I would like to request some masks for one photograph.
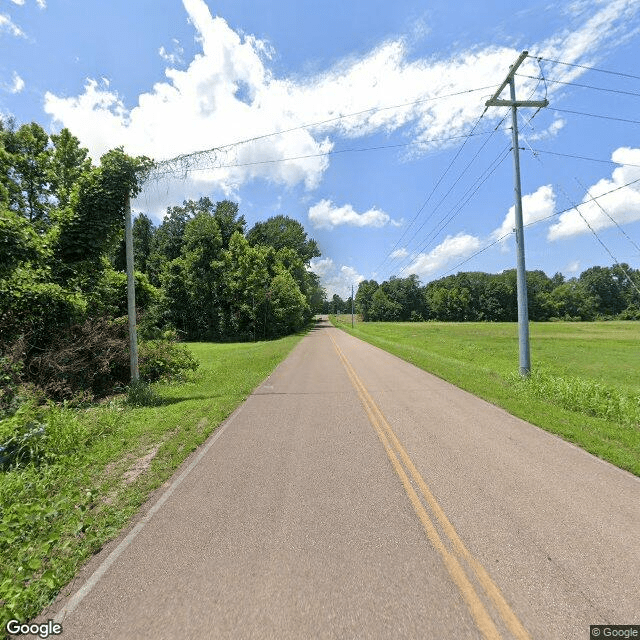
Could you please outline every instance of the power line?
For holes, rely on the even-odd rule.
[[[426,242],[422,246],[415,257],[410,257],[408,261],[399,273],[404,273],[410,265],[412,260],[414,260],[420,255],[424,253],[429,246],[435,239],[453,220],[471,200],[476,194],[482,186],[504,161],[512,150],[508,144],[499,155],[492,162],[469,189],[468,189],[449,212],[441,219],[436,227],[428,234]]]
[[[525,74],[516,74],[517,76],[532,79],[543,79],[547,82],[552,83],[578,87],[601,91],[638,97],[640,97],[640,93],[609,88],[600,87],[584,84],[547,78],[542,77],[542,78]]]
[[[299,130],[313,128],[355,116],[407,107],[466,94],[491,89],[494,85],[490,85],[431,97],[400,104],[383,107],[374,107],[348,114],[344,114],[331,118],[320,121],[300,125],[286,129],[272,132],[233,142],[208,149],[179,155],[165,160],[158,161],[155,166],[161,166],[166,163],[179,163],[187,159],[195,158],[201,155],[206,155],[252,142],[271,137]]]
[[[596,114],[578,111],[572,110],[553,108],[555,107],[549,107],[549,109],[555,112],[577,114],[575,115],[580,115],[597,118],[610,120],[623,122],[636,124],[640,124],[639,120],[626,119],[618,117],[608,116],[600,114]]]
[[[387,260],[396,249],[409,230],[413,225],[432,197],[436,190],[459,156],[464,148],[469,138],[474,132],[476,128],[479,124],[487,110],[486,107],[480,116],[473,126],[468,136],[458,150],[455,155],[438,180],[426,199],[413,217],[410,223],[405,229],[395,244],[387,253],[381,262],[375,270],[376,272],[383,267]]]
[[[418,228],[414,233],[406,245],[409,245],[432,217],[435,213],[441,206],[446,199],[454,188],[460,181],[464,176],[470,167],[488,143],[491,137],[491,135],[483,144],[478,150],[473,157],[467,164],[463,169],[461,173],[448,190],[433,209],[429,215]],[[437,223],[436,228],[437,230],[437,225],[440,225],[445,218],[447,214]],[[494,130],[493,133],[498,129],[504,120],[504,118]],[[433,230],[427,236],[429,239],[433,231]],[[472,189],[475,184],[468,189]],[[462,200],[465,196],[463,194]],[[454,205],[454,208],[458,205]],[[480,178],[475,181],[477,182]]]
[[[630,237],[618,223],[604,208],[601,203],[595,200],[587,188],[575,177],[576,182],[579,184],[589,197],[600,209],[614,224],[625,238],[637,249],[640,256],[640,247]]]
[[[209,167],[196,167],[188,170],[191,171],[209,171],[226,168],[234,168],[266,164],[271,164],[290,161],[328,156],[346,153],[352,153],[391,149],[411,146],[416,143],[413,141],[405,143],[398,143],[394,144],[331,150],[326,152],[322,152],[284,158],[277,158],[239,163],[219,164]],[[423,140],[422,143],[439,143],[486,135],[493,135],[495,130],[446,137]],[[172,170],[168,169],[161,173],[155,174],[159,177],[171,175],[182,171],[178,168]]]
[[[567,66],[576,67],[597,72],[625,77],[640,80],[640,76],[635,75],[611,70],[607,70],[598,68],[591,66],[551,59],[540,56],[535,56],[531,54],[532,57],[535,57],[539,60]]]
[[[627,163],[619,162],[611,160],[607,160],[567,153],[554,152],[549,150],[535,149],[531,147],[529,149],[534,155],[539,153],[556,156],[582,160],[613,165],[620,166],[640,167],[640,164]]]
[[[479,255],[480,255],[497,244],[498,244],[511,235],[514,232],[509,232],[474,253],[444,273],[441,277],[443,277],[453,272]],[[572,206],[535,221],[523,225],[526,229],[568,212],[576,208],[576,206]],[[640,178],[638,178],[595,197],[594,200],[597,200],[620,190],[631,186],[640,182]]]

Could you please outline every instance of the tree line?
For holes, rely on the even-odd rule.
[[[89,324],[114,327],[121,335],[122,317],[127,314],[124,239],[125,196],[139,194],[144,176],[154,163],[146,157],[130,157],[119,148],[107,152],[94,167],[86,150],[67,128],[50,136],[36,122],[17,127],[13,121],[0,121],[0,378],[0,387],[17,376],[23,379],[36,369],[35,361],[65,335],[81,335],[72,327]],[[136,217],[133,225],[137,309],[140,313],[139,333],[143,341],[173,335],[188,340],[247,340],[270,339],[300,330],[322,306],[324,295],[317,276],[310,271],[309,262],[321,252],[299,222],[285,216],[274,216],[249,228],[236,203],[226,200],[214,202],[207,197],[169,207],[162,223],[156,226],[145,213]],[[113,354],[102,361],[94,375],[116,379],[111,362],[117,360]],[[57,346],[59,354],[68,347]]]
[[[476,272],[462,272],[433,281],[423,286],[415,274],[405,278],[392,277],[380,284],[374,280],[365,280],[360,283],[355,298],[355,308],[365,321],[496,321],[509,322],[517,320],[516,270],[506,270],[499,274]],[[528,318],[533,321],[565,320],[572,321],[587,321],[599,319],[640,319],[640,272],[623,263],[612,267],[594,266],[583,271],[580,276],[566,279],[560,272],[549,278],[542,270],[527,271]],[[351,312],[351,302],[342,300],[335,294],[329,306],[332,312]]]

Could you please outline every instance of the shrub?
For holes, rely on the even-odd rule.
[[[0,353],[0,418],[6,413],[15,408],[19,397],[24,365],[25,348],[26,348],[24,336],[14,341],[4,349],[4,353]]]
[[[186,346],[179,344],[172,340],[150,340],[139,344],[139,366],[141,378],[149,382],[161,380],[168,380],[183,379],[187,371],[194,371],[200,366],[198,362]]]
[[[27,373],[29,379],[42,389],[47,396],[55,400],[86,401],[107,395],[118,385],[126,385],[129,380],[130,367],[129,362],[128,333],[125,318],[113,321],[103,318],[93,318],[73,326],[63,334],[55,337],[44,352],[29,360]]]

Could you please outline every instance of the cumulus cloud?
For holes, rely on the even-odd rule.
[[[12,83],[9,87],[9,92],[13,94],[17,94],[21,92],[25,87],[25,83],[23,79],[15,71],[13,74],[13,79]]]
[[[0,33],[6,32],[16,37],[26,37],[26,36],[23,30],[13,22],[9,16],[5,14],[0,14]]]
[[[455,260],[466,257],[479,249],[481,245],[481,239],[470,234],[460,233],[454,236],[448,236],[438,246],[428,253],[421,253],[414,259],[412,263],[402,271],[407,274],[417,274],[420,278],[429,276],[441,270]]]
[[[319,276],[321,284],[325,289],[329,300],[335,293],[345,300],[351,296],[351,287],[354,286],[354,291],[357,290],[358,284],[365,279],[363,275],[359,274],[355,268],[347,265],[337,266],[331,258],[328,257],[319,259],[312,259],[310,266],[311,270]]]
[[[614,226],[616,222],[621,225],[640,220],[640,184],[637,183],[609,194],[602,195],[640,178],[640,166],[621,166],[614,170],[610,179],[602,179],[588,189],[578,207],[582,216],[574,209],[561,215],[558,222],[549,228],[548,239],[555,240],[590,232],[585,219],[595,231]],[[612,161],[622,164],[640,165],[640,149],[623,147],[613,152]],[[595,203],[592,198],[598,198]]]
[[[407,249],[405,248],[400,248],[395,250],[391,253],[389,257],[393,259],[396,259],[403,258],[409,255]]]
[[[164,46],[161,46],[158,52],[161,58],[167,62],[172,65],[181,64],[183,63],[183,58],[184,50],[177,39],[173,39],[174,51],[170,53]]]
[[[392,132],[402,127],[413,143],[413,154],[449,143],[436,140],[466,133],[484,108],[481,91],[476,99],[442,96],[471,89],[494,86],[518,52],[510,47],[492,47],[463,51],[446,58],[412,58],[408,38],[389,39],[359,58],[346,59],[311,77],[277,77],[269,65],[274,52],[268,42],[233,31],[222,17],[213,17],[204,0],[182,0],[188,17],[196,32],[201,50],[183,71],[169,66],[165,71],[166,79],[139,96],[136,106],[125,106],[118,93],[90,78],[80,96],[60,96],[47,92],[44,106],[55,122],[72,129],[95,160],[109,148],[122,144],[129,153],[146,155],[160,160],[204,149],[217,149],[179,168],[198,170],[179,178],[184,190],[191,192],[218,190],[231,194],[245,183],[258,178],[289,186],[300,184],[311,190],[319,184],[330,162],[326,154],[332,150],[335,136],[356,138],[377,132]],[[584,57],[609,42],[618,42],[629,29],[626,20],[640,8],[635,0],[615,0],[606,4],[597,4],[597,12],[588,19],[577,16],[571,30],[532,47],[543,55],[570,62],[584,62]],[[529,95],[537,85],[534,80],[519,78],[519,91]],[[163,48],[160,53],[170,65],[176,65],[179,49],[172,53]],[[524,62],[522,73],[536,76],[539,70],[533,60]],[[584,73],[579,67],[567,67],[563,80]],[[224,146],[234,142],[256,138],[253,142],[236,146]],[[326,121],[312,128],[296,128],[305,123]],[[499,110],[489,110],[487,118],[499,118]],[[558,89],[556,84],[548,89],[550,95]],[[387,107],[408,103],[400,109]],[[274,137],[264,135],[287,131]],[[0,22],[0,31],[8,26]]]
[[[525,195],[522,198],[523,224],[526,225],[546,218],[550,216],[554,213],[556,202],[556,198],[553,189],[551,185],[546,185],[538,188],[534,193]],[[501,226],[491,233],[491,240],[497,240],[511,233],[515,227],[515,204],[509,210]]]
[[[351,204],[347,204],[339,207],[335,205],[329,200],[324,199],[309,208],[308,216],[309,220],[315,228],[333,229],[335,227],[341,225],[347,225],[361,227],[382,227],[390,223],[394,224],[389,215],[382,211],[374,207],[363,213],[357,213]]]
[[[535,131],[526,135],[526,139],[531,142],[536,141],[549,139],[554,137],[566,126],[566,121],[562,118],[556,118],[547,128],[539,132]]]

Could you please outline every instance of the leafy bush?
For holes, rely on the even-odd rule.
[[[195,371],[199,365],[196,359],[188,348],[171,340],[150,340],[139,344],[139,368],[141,378],[149,382],[161,380],[170,380],[183,379],[187,371]]]
[[[59,328],[66,327],[82,318],[86,310],[86,302],[81,294],[67,291],[57,284],[46,281],[47,277],[46,270],[31,270],[19,268],[12,273],[10,278],[0,280],[0,344],[7,344],[26,333],[30,333],[30,340],[39,346],[54,332]]]
[[[0,418],[6,413],[15,408],[19,398],[21,384],[24,365],[24,358],[26,346],[24,336],[6,347],[4,353],[0,353]]]

